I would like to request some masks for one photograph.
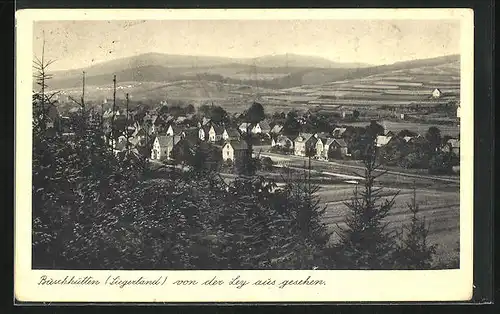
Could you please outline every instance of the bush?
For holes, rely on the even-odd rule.
[[[453,173],[452,166],[452,158],[451,154],[441,153],[443,152],[438,152],[430,158],[429,162],[429,166],[428,170],[429,174],[451,174]]]
[[[274,168],[274,161],[269,157],[263,157],[261,161],[262,166],[262,170],[268,171],[272,171]]]

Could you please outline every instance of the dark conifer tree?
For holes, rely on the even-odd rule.
[[[403,229],[401,233],[401,239],[394,256],[395,261],[398,268],[407,269],[430,269],[432,264],[433,257],[436,252],[437,245],[428,243],[429,227],[426,223],[425,218],[419,217],[419,207],[416,201],[416,188],[414,187],[413,192],[412,203],[407,204],[408,208],[412,215],[410,223],[403,225]]]
[[[370,138],[366,145],[366,149],[364,157],[365,174],[359,176],[363,177],[362,183],[363,187],[360,192],[356,186],[353,197],[350,201],[345,203],[348,209],[347,215],[345,219],[345,227],[338,226],[337,233],[340,239],[333,250],[333,258],[338,267],[345,269],[389,269],[393,266],[392,257],[391,255],[395,247],[395,239],[387,229],[388,223],[386,219],[394,204],[395,198],[397,194],[388,199],[382,200],[381,188],[375,188],[375,180],[385,173],[383,172],[376,173],[379,167],[376,161],[376,155],[374,147],[373,140]]]

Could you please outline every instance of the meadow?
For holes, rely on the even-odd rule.
[[[438,245],[434,263],[450,263],[458,258],[458,252],[455,251],[459,237],[460,225],[460,212],[459,191],[454,191],[446,192],[427,189],[416,189],[416,203],[419,207],[421,217],[425,217],[426,221],[429,225],[429,242]],[[335,233],[338,227],[345,227],[343,221],[348,209],[344,202],[349,201],[353,195],[354,186],[347,184],[341,184],[337,185],[323,185],[318,193],[322,205],[326,206],[325,220],[333,234],[331,241],[335,242],[338,238]],[[384,195],[381,200],[390,198],[397,192],[399,192],[395,199],[395,203],[388,218],[389,226],[389,230],[400,231],[404,223],[409,222],[411,215],[408,209],[408,204],[412,201],[413,193],[412,189],[383,188]]]

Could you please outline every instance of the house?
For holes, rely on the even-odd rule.
[[[335,128],[332,133],[332,136],[335,138],[341,138],[344,133],[346,130],[346,128]]]
[[[433,98],[440,98],[442,95],[442,93],[440,89],[437,88],[433,90],[432,95]]]
[[[212,125],[209,130],[208,135],[209,141],[214,142],[220,141],[222,139],[222,135],[224,131],[224,128],[220,126],[214,125]]]
[[[293,142],[289,137],[282,135],[280,135],[272,139],[271,144],[272,147],[279,146],[277,147],[286,148],[293,148],[294,143]]]
[[[254,134],[270,134],[268,133],[272,130],[271,129],[268,122],[264,120],[260,122],[259,122],[254,125],[253,126],[251,132]]]
[[[395,136],[394,132],[391,131],[384,128],[384,134],[382,134],[388,137],[392,137]]]
[[[238,140],[240,139],[240,135],[238,131],[236,129],[230,128],[224,128],[223,135],[222,133],[222,138],[224,141],[233,140]]]
[[[315,138],[313,134],[309,133],[299,133],[298,137],[294,140],[294,154],[298,156],[307,156],[307,152],[310,151],[314,150],[317,139]]]
[[[446,143],[442,148],[442,151],[447,153],[451,152],[458,156],[460,155],[460,140],[458,139],[449,139]]]
[[[271,130],[270,129],[270,134],[277,135],[282,133],[284,126],[280,124],[275,124]]]
[[[408,143],[409,142],[414,138],[411,136],[405,136],[404,135],[403,140]]]
[[[180,136],[157,136],[153,143],[153,147],[151,153],[151,159],[156,160],[163,160],[167,159],[167,160],[171,158],[171,153],[175,145],[180,142],[181,138]]]
[[[134,132],[130,136],[138,140],[139,142],[146,138],[146,131],[142,128],[136,128]]]
[[[230,160],[234,162],[237,161],[241,160],[247,154],[248,146],[246,142],[244,141],[227,141],[229,142],[225,143],[222,149],[222,159],[225,161]]]
[[[381,135],[377,135],[375,143],[376,147],[381,147],[387,145],[392,138],[392,136]]]
[[[161,133],[168,129],[168,122],[165,120],[167,119],[160,116],[157,116],[152,124],[152,132],[155,133]]]
[[[188,118],[184,116],[179,116],[175,121],[176,124],[181,124],[185,122]]]
[[[209,125],[213,122],[209,118],[203,117],[199,123],[198,121],[198,127],[200,128],[206,126],[211,126]]]
[[[182,128],[173,124],[170,124],[166,132],[166,135],[171,136],[178,135],[180,136],[183,132]]]
[[[210,128],[206,126],[201,126],[203,127],[199,127],[198,132],[198,137],[201,141],[205,141],[208,140],[208,135]]]
[[[350,117],[352,117],[354,115],[353,111],[342,111],[341,115],[343,119]]]
[[[340,158],[344,157],[348,155],[348,149],[347,144],[343,139],[333,138],[329,138],[324,145],[323,156],[321,156],[328,159],[331,156],[340,157]]]
[[[316,137],[317,139],[315,149],[316,153],[316,157],[321,158],[325,157],[325,144],[327,143],[328,139],[329,138],[321,137]]]
[[[167,115],[165,118],[164,116],[162,117],[164,122],[167,123],[175,123],[175,117],[171,115]]]
[[[243,123],[242,122],[238,128],[242,133],[246,133],[248,129],[252,130],[252,127],[250,123],[244,122]]]
[[[315,133],[314,135],[318,140],[318,138],[322,138],[326,139],[326,138],[330,137],[330,134],[326,132],[318,132],[320,133]]]
[[[147,129],[149,134],[152,134],[156,132],[156,129],[155,124],[158,117],[156,114],[152,114],[148,112],[144,117],[143,120],[143,126]]]

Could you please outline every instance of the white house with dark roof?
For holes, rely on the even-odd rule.
[[[166,132],[166,135],[170,136],[181,135],[183,132],[182,128],[173,124],[170,124]]]
[[[221,140],[224,130],[224,128],[220,126],[214,125],[212,125],[209,130],[208,135],[209,141],[212,142],[216,142]]]
[[[346,130],[346,128],[336,127],[338,128],[335,128],[332,132],[332,136],[336,138],[338,138],[342,137],[342,136]]]
[[[271,130],[269,123],[265,120],[263,120],[253,125],[252,130],[251,132],[254,134],[269,134]]]
[[[202,141],[206,141],[208,140],[208,136],[210,129],[210,128],[206,126],[201,126],[203,127],[199,127],[198,132],[198,138]]]
[[[341,157],[344,157],[348,155],[348,147],[346,142],[342,139],[335,138],[333,139],[329,139],[326,144],[325,146],[324,153],[326,158],[329,158],[329,156],[333,155]]]
[[[200,127],[205,126],[209,126],[211,123],[211,119],[207,118],[208,117],[203,117],[201,121],[200,123],[199,121],[199,125]]]
[[[153,146],[151,152],[151,159],[156,160],[166,160],[171,159],[171,153],[175,145],[180,142],[181,138],[180,136],[157,136],[153,142]]]
[[[224,141],[233,140],[239,140],[240,138],[240,134],[236,129],[230,128],[224,128],[223,135],[222,133],[222,138]]]
[[[299,133],[299,135],[295,138],[294,143],[294,154],[298,156],[306,156],[307,151],[315,148],[316,140],[317,140],[312,133]]]
[[[273,147],[276,146],[284,148],[291,148],[293,149],[294,142],[288,137],[283,135],[280,135],[275,138],[273,137],[271,142],[271,146]]]
[[[321,158],[325,157],[325,153],[324,148],[325,150],[325,144],[327,143],[328,139],[329,138],[321,137],[317,137],[316,145],[315,149],[316,151],[316,157]]]
[[[283,130],[284,126],[280,124],[275,124],[271,130],[270,131],[271,134],[276,135],[281,134]]]
[[[225,161],[230,160],[233,162],[241,160],[247,153],[248,147],[247,143],[244,141],[236,141],[232,140],[225,143],[222,149],[222,159]]]
[[[376,138],[375,143],[376,147],[382,147],[388,144],[389,142],[392,138],[392,136],[380,135],[379,134]]]
[[[238,128],[241,131],[239,132],[245,133],[247,132],[247,128],[248,129],[252,130],[252,127],[250,123],[244,122],[240,124]]]
[[[433,90],[432,93],[432,97],[434,98],[438,98],[442,96],[442,93],[440,89],[437,88]]]

